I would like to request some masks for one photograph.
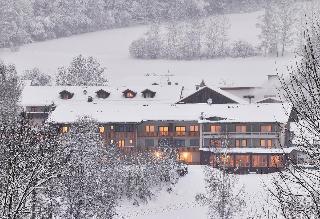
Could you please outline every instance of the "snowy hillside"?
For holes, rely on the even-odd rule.
[[[19,71],[35,67],[39,67],[43,71],[52,74],[56,74],[56,70],[59,66],[68,65],[74,56],[80,54],[94,56],[107,68],[107,72],[110,83],[114,85],[131,84],[140,84],[153,82],[167,79],[167,77],[158,77],[156,76],[168,74],[177,76],[171,80],[193,85],[202,79],[206,80],[207,84],[222,85],[233,85],[242,86],[259,85],[266,80],[266,75],[276,73],[276,68],[283,72],[288,62],[293,57],[275,58],[266,57],[242,58],[236,59],[232,58],[209,60],[179,61],[159,60],[136,60],[130,57],[128,52],[128,48],[131,42],[139,37],[147,30],[147,26],[137,26],[135,27],[123,28],[79,35],[66,38],[31,44],[24,46],[17,52],[12,52],[4,49],[0,50],[0,58],[7,62],[16,64]],[[257,19],[262,12],[256,12],[247,14],[236,14],[228,15],[230,20],[231,27],[229,33],[230,41],[243,39],[257,46],[259,30],[256,26]],[[155,75],[155,77],[150,77],[146,80],[145,74]]]

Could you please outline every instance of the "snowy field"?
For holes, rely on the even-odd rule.
[[[160,193],[158,197],[151,201],[146,205],[134,206],[130,203],[125,202],[118,208],[119,212],[117,219],[125,218],[126,219],[180,219],[207,219],[207,207],[201,206],[195,201],[196,194],[205,192],[205,186],[203,168],[202,166],[189,166],[189,173],[185,176],[181,178],[170,194],[164,191]],[[270,197],[267,193],[266,188],[271,185],[272,174],[261,175],[257,174],[250,174],[248,175],[239,175],[239,181],[237,185],[239,187],[243,186],[246,194],[245,198],[247,207],[244,210],[241,215],[237,215],[237,219],[248,218],[250,215],[253,219],[257,217],[257,213],[261,213],[263,206],[271,204],[266,204]]]
[[[131,42],[144,34],[148,28],[147,26],[132,27],[95,32],[43,42],[35,43],[23,46],[18,52],[11,52],[7,49],[0,50],[0,58],[7,62],[16,64],[19,71],[35,67],[39,67],[43,71],[55,76],[56,70],[59,66],[68,65],[71,61],[73,57],[80,54],[94,56],[107,68],[107,72],[110,85],[137,84],[148,84],[168,77],[158,77],[165,74],[176,75],[171,79],[187,85],[198,83],[201,79],[205,79],[207,84],[216,85],[231,85],[242,86],[259,85],[265,81],[268,74],[276,74],[276,67],[282,73],[288,64],[289,60],[293,60],[293,56],[289,56],[282,58],[265,57],[241,58],[232,58],[208,60],[179,61],[167,60],[140,60],[134,59],[129,56],[128,48]],[[258,38],[259,30],[256,26],[257,20],[262,11],[248,14],[236,14],[228,15],[231,26],[229,36],[231,42],[240,39],[245,40],[255,45],[258,45]],[[155,77],[146,77],[145,74],[155,75]]]

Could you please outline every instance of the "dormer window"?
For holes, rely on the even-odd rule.
[[[137,93],[131,90],[127,89],[128,90],[123,91],[123,94],[125,98],[134,98],[135,97]]]
[[[74,95],[74,94],[68,91],[64,90],[59,93],[60,94],[60,98],[66,100],[71,99]]]
[[[98,98],[106,99],[107,98],[110,96],[110,93],[102,89],[98,90],[96,93]]]
[[[156,92],[154,92],[148,89],[145,90],[141,92],[144,98],[154,98],[156,94]]]

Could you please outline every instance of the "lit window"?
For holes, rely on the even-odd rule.
[[[65,126],[64,125],[61,129],[62,133],[67,133],[69,131],[69,127]]]
[[[119,140],[118,143],[119,148],[120,147],[124,147],[125,145],[125,140]]]
[[[272,126],[270,125],[262,125],[261,128],[261,132],[272,132]]]
[[[169,129],[168,126],[162,126],[160,127],[159,128],[159,132],[160,136],[168,136],[169,133],[168,132]]]
[[[270,148],[272,147],[272,140],[270,139],[261,139],[260,141],[260,145],[261,147]]]
[[[243,133],[247,132],[247,126],[243,125],[236,125],[236,132],[239,133]]]
[[[133,98],[135,96],[134,93],[130,92],[127,92],[126,94],[126,98]]]
[[[111,124],[110,129],[113,130],[114,128],[113,124],[112,126]]]
[[[147,133],[154,132],[155,132],[155,126],[150,125],[146,125],[148,126],[145,126],[145,129]]]
[[[199,126],[197,125],[193,125],[191,126],[190,127],[190,132],[198,132],[199,130]]]
[[[236,139],[236,147],[247,147],[247,140],[245,139]]]
[[[211,132],[213,133],[217,133],[221,132],[221,126],[219,125],[211,125]]]
[[[282,156],[278,155],[272,155],[271,157],[270,155],[269,162],[269,166],[272,167],[282,167],[283,165],[283,160]]]
[[[99,128],[99,133],[101,133],[101,134],[105,132],[105,127],[101,126]]]
[[[130,144],[133,144],[133,140],[131,139],[129,140]]]
[[[185,135],[186,127],[182,126],[176,126],[175,129],[177,136],[184,136]]]

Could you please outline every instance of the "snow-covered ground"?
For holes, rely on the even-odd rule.
[[[151,201],[147,204],[143,204],[137,207],[128,202],[123,202],[118,209],[119,211],[118,219],[122,218],[129,219],[181,219],[207,219],[207,207],[199,205],[195,200],[196,194],[205,192],[205,183],[204,179],[203,166],[189,166],[189,173],[185,176],[181,178],[171,193],[164,191],[159,194],[158,197]],[[263,211],[262,208],[267,205],[268,198],[271,199],[267,192],[268,186],[271,186],[271,181],[273,174],[260,175],[258,174],[250,174],[248,175],[239,175],[239,180],[237,186],[240,187],[244,186],[245,194],[246,192],[245,198],[247,207],[244,210],[241,215],[237,216],[237,219],[247,218],[250,216],[254,218]]]
[[[146,26],[131,27],[95,32],[43,42],[35,43],[23,46],[18,52],[11,52],[7,49],[0,49],[0,58],[7,62],[15,64],[20,72],[34,67],[38,67],[43,71],[53,75],[56,73],[56,69],[60,66],[68,65],[71,61],[73,57],[80,54],[94,56],[106,67],[109,80],[111,85],[136,84],[142,84],[163,80],[167,80],[167,76],[163,76],[159,79],[159,75],[172,74],[176,76],[171,79],[187,85],[198,83],[203,79],[209,84],[216,85],[233,85],[242,86],[259,85],[266,80],[266,75],[276,73],[276,68],[283,72],[289,60],[294,59],[290,55],[283,58],[266,57],[240,58],[236,59],[232,58],[208,60],[179,61],[169,60],[140,60],[134,59],[129,56],[128,48],[131,42],[144,34],[148,27]],[[230,41],[242,39],[257,45],[259,30],[256,26],[257,20],[261,12],[244,14],[228,14],[231,26],[229,35]],[[146,78],[146,74],[157,75],[154,77],[150,76]]]

